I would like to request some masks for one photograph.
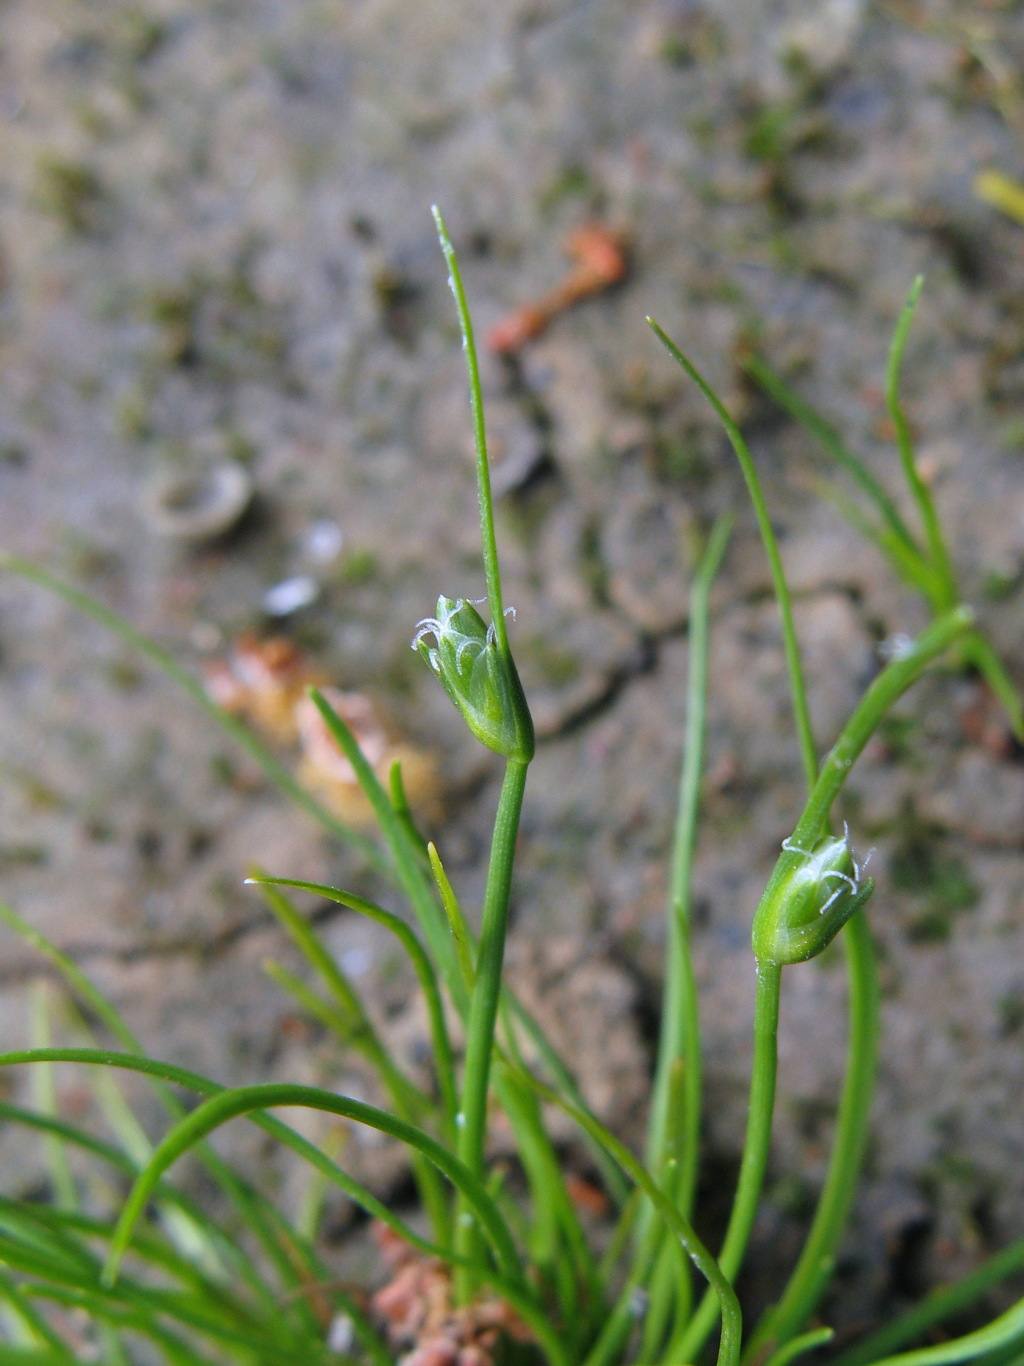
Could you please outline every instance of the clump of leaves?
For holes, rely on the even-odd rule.
[[[831,813],[855,762],[899,700],[924,673],[948,661],[973,663],[987,676],[1021,730],[1021,705],[960,594],[934,503],[917,467],[896,384],[919,286],[915,286],[893,341],[888,392],[904,475],[921,525],[917,531],[833,432],[760,363],[750,365],[765,386],[817,433],[869,500],[858,521],[931,608],[931,622],[916,639],[902,636],[823,758],[811,728],[792,601],[755,466],[741,432],[696,367],[654,323],[655,333],[717,412],[742,467],[769,561],[782,622],[796,732],[808,793],[753,916],[752,947],[756,966],[754,1052],[745,1147],[724,1239],[715,1253],[694,1232],[702,1107],[701,1042],[691,948],[691,880],[703,755],[711,586],[727,548],[729,522],[712,528],[690,592],[687,732],[670,881],[665,989],[648,1133],[641,1153],[607,1130],[585,1104],[572,1073],[505,981],[503,965],[519,818],[535,738],[514,660],[500,576],[474,334],[455,256],[441,218],[437,221],[464,337],[476,447],[487,617],[468,596],[444,597],[415,630],[414,643],[473,732],[504,764],[478,931],[447,878],[438,848],[422,839],[408,809],[398,768],[384,785],[325,696],[313,690],[314,703],[373,806],[382,839],[372,842],[327,813],[239,720],[221,713],[188,671],[90,596],[11,556],[2,563],[92,614],[170,675],[288,793],[337,837],[355,846],[412,912],[411,921],[355,892],[266,874],[251,878],[309,966],[313,985],[276,966],[274,979],[375,1069],[387,1106],[376,1106],[320,1088],[279,1082],[233,1088],[147,1056],[118,1015],[73,962],[5,907],[2,917],[49,958],[109,1046],[36,1047],[0,1057],[6,1067],[33,1064],[40,1079],[34,1109],[0,1104],[1,1117],[44,1139],[52,1170],[52,1199],[0,1200],[0,1362],[163,1361],[174,1363],[390,1363],[397,1352],[408,1366],[485,1366],[509,1359],[572,1366],[695,1362],[707,1357],[716,1331],[719,1366],[782,1366],[831,1338],[813,1319],[833,1273],[864,1157],[878,1053],[879,989],[867,912],[873,885]],[[774,1109],[781,979],[838,938],[844,947],[850,989],[847,1059],[827,1170],[802,1249],[778,1302],[747,1326],[735,1288],[762,1196]],[[392,1278],[372,1302],[332,1281],[318,1243],[315,1207],[292,1219],[220,1158],[206,1140],[238,1116],[260,1126],[381,1223]],[[287,895],[291,888],[313,892],[383,925],[412,964],[426,1003],[433,1054],[433,1085],[412,1078],[390,1052],[353,984]],[[897,1350],[966,1310],[1024,1263],[1024,1240],[837,1357],[842,1366],[935,1366],[969,1360],[1018,1362],[1024,1352],[1024,1300],[983,1328],[918,1350]],[[425,1222],[410,1224],[272,1111],[285,1105],[325,1112],[389,1135],[407,1147]],[[614,1216],[600,1250],[592,1243],[544,1117],[552,1105],[571,1118],[590,1147]],[[59,1062],[91,1069],[116,1142],[103,1141],[56,1109],[47,1069]],[[230,1234],[169,1178],[174,1162],[190,1151],[198,1156],[244,1232]],[[110,1078],[120,1070],[146,1077],[169,1118],[164,1139],[150,1145]],[[488,1162],[487,1133],[498,1108],[515,1141],[526,1194],[514,1196]],[[72,1157],[83,1153],[106,1177],[107,1201],[85,1200]]]

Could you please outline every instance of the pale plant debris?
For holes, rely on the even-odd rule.
[[[397,1366],[494,1366],[506,1341],[527,1343],[533,1340],[530,1330],[512,1308],[497,1298],[485,1293],[462,1305],[455,1304],[452,1271],[439,1261],[419,1254],[385,1225],[377,1225],[374,1230],[383,1259],[391,1272],[391,1279],[372,1297],[372,1310],[385,1325],[388,1342],[400,1353]]]
[[[397,737],[372,698],[364,693],[332,687],[325,672],[313,664],[292,641],[282,636],[261,638],[247,632],[236,639],[227,658],[208,663],[205,672],[207,689],[214,700],[228,712],[248,721],[274,744],[298,751],[296,774],[300,783],[321,800],[342,820],[361,829],[374,828],[373,810],[347,758],[342,753],[309,695],[310,688],[318,688],[351,731],[377,777],[386,787],[393,767],[399,764],[406,798],[422,817],[436,818],[440,809],[441,780],[432,755]]]

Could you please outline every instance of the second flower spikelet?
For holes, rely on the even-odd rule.
[[[437,602],[436,617],[420,621],[411,645],[424,657],[475,736],[489,748],[515,761],[528,762],[534,754],[534,729],[518,673],[509,652],[500,650],[493,626],[488,626],[472,603],[464,599],[453,600],[440,595]]]
[[[804,961],[822,952],[845,924],[867,901],[875,887],[871,878],[863,879],[845,833],[842,837],[825,837],[808,851],[787,840],[755,914],[752,932],[753,951],[760,962],[782,965]]]

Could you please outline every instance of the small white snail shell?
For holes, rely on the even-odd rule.
[[[253,494],[253,482],[248,472],[236,462],[224,461],[191,469],[161,469],[150,478],[143,493],[142,503],[144,514],[154,531],[168,539],[188,544],[198,544],[224,535],[236,525],[250,504]]]

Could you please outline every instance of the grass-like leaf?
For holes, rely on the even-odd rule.
[[[419,939],[410,927],[397,916],[363,897],[323,884],[301,880],[258,875],[246,879],[251,884],[266,887],[286,887],[307,892],[347,908],[380,924],[396,937],[407,953],[423,992],[427,1008],[431,1034],[432,1054],[442,1099],[443,1122],[450,1139],[454,1132],[458,1103],[453,1055],[442,1001],[435,971]]]
[[[422,1130],[376,1107],[314,1087],[283,1083],[271,1083],[222,1091],[209,1099],[174,1126],[155,1151],[150,1162],[138,1178],[120,1220],[106,1268],[106,1280],[113,1281],[133,1230],[161,1174],[181,1155],[228,1120],[279,1106],[296,1106],[331,1113],[365,1125],[386,1134],[421,1153],[449,1179],[472,1208],[492,1248],[503,1277],[514,1286],[523,1287],[523,1275],[518,1253],[504,1219],[483,1185],[451,1153]]]

